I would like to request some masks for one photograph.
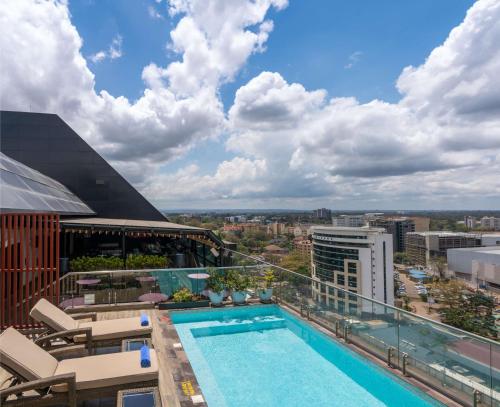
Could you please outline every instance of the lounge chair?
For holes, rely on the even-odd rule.
[[[130,388],[158,386],[158,363],[156,354],[154,350],[150,350],[151,367],[141,368],[140,351],[135,351],[101,355],[97,355],[59,361],[15,329],[10,327],[0,335],[0,365],[15,377],[10,387],[0,390],[0,403],[1,407],[20,406],[52,406],[61,404],[76,407],[76,401],[88,400],[114,396],[120,390]]]
[[[152,331],[151,323],[147,326],[141,326],[140,317],[96,321],[96,313],[90,313],[72,317],[45,299],[40,299],[30,312],[32,318],[46,326],[49,330],[46,336],[42,336],[39,340],[39,344],[45,348],[51,340],[57,339],[61,339],[79,344],[87,343],[90,350],[94,345],[99,346],[114,345],[119,344],[124,338],[137,338],[150,336]],[[76,319],[91,318],[93,321],[80,321]]]

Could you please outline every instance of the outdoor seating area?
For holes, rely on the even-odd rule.
[[[11,327],[0,333],[0,406],[52,406],[56,405],[81,406],[84,401],[98,400],[99,406],[133,405],[140,400],[141,406],[180,406],[178,391],[173,384],[172,373],[164,358],[171,345],[166,344],[161,325],[165,323],[161,318],[159,311],[154,309],[113,311],[69,315],[43,298],[31,311],[32,317],[43,323],[44,329],[29,334]]]

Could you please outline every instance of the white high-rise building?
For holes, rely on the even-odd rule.
[[[332,225],[335,227],[360,227],[365,225],[366,224],[366,220],[364,216],[365,215],[340,215],[332,218]]]
[[[312,253],[312,276],[314,280],[328,282],[338,287],[390,305],[394,304],[393,259],[393,243],[391,234],[386,233],[384,229],[378,228],[321,227],[317,226],[312,229],[313,248]],[[333,305],[340,311],[347,310],[351,313],[364,310],[366,304],[361,304],[358,298],[354,296],[349,296],[339,290],[331,290],[321,284],[313,283],[313,288],[317,298]]]

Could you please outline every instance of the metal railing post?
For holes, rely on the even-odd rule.
[[[473,395],[473,407],[478,407],[481,403],[481,395],[480,391],[476,390],[474,390]]]
[[[346,344],[350,343],[349,342],[348,333],[349,335],[349,324],[345,324],[344,327],[343,332],[344,330],[344,339]]]
[[[387,365],[391,368],[393,368],[394,367],[392,361],[392,357],[393,359],[395,348],[391,346],[387,348]]]
[[[402,372],[404,376],[408,376],[407,369],[408,358],[408,354],[407,353],[403,353],[402,358]]]

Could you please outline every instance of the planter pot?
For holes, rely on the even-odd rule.
[[[246,291],[232,291],[231,296],[232,300],[235,305],[241,304],[245,304],[246,302],[246,298],[247,294]]]
[[[204,300],[200,301],[178,302],[173,302],[159,303],[157,307],[161,310],[176,309],[185,309],[194,308],[205,307],[209,307],[209,301],[207,300]]]
[[[261,302],[266,303],[272,302],[271,301],[271,300],[273,293],[273,288],[268,288],[266,289],[259,289],[258,292],[259,297]]]
[[[208,293],[209,298],[212,305],[213,306],[220,306],[222,303],[224,296],[224,291],[217,293],[210,290]]]

